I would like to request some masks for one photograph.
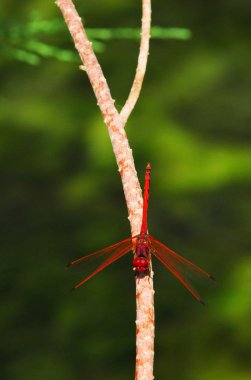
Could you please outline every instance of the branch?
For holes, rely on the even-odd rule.
[[[127,205],[131,227],[131,231],[133,236],[137,235],[140,231],[142,216],[142,194],[135,168],[132,154],[124,128],[124,124],[114,105],[107,83],[101,68],[93,51],[92,45],[88,39],[80,18],[71,0],[58,0],[57,3],[63,15],[67,25],[91,83],[106,125],[108,130],[121,177]],[[154,317],[153,294],[153,285],[152,278],[146,277],[136,280],[137,311],[136,330],[136,345],[137,349],[136,358],[136,380],[153,380]]]
[[[132,154],[120,117],[114,105],[114,101],[111,96],[110,91],[103,73],[92,48],[92,44],[88,39],[83,27],[81,20],[71,0],[58,0],[57,3],[62,12],[79,54],[84,65],[85,70],[90,80],[92,86],[105,122],[107,126],[116,159],[122,179],[129,215],[130,222],[133,236],[139,232],[141,219],[142,198],[140,186],[137,177]]]
[[[141,39],[139,55],[138,59],[138,63],[134,80],[131,90],[125,104],[120,113],[121,118],[124,125],[125,125],[138,99],[141,90],[144,77],[146,69],[147,61],[149,53],[149,45],[151,25],[151,0],[142,0],[142,24]]]

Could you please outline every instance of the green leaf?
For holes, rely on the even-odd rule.
[[[78,60],[77,54],[69,50],[62,49],[35,40],[31,40],[27,42],[26,42],[24,46],[28,49],[44,57],[53,57],[63,61],[68,61],[66,62],[72,61],[77,62]]]
[[[40,62],[40,58],[36,55],[32,53],[26,51],[22,49],[9,47],[7,48],[5,48],[4,51],[5,55],[13,58],[26,63],[33,65],[38,65]]]

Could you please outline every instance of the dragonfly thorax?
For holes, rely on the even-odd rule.
[[[148,235],[140,233],[142,234],[139,234],[135,248],[135,256],[138,257],[143,257],[147,259],[148,259],[149,253],[148,243],[147,238],[147,236]]]
[[[148,258],[149,256],[149,252],[148,243],[145,236],[140,234],[137,240],[137,242],[134,250],[135,254],[133,261],[133,269],[137,272],[145,272],[149,270],[149,262]]]
[[[135,249],[135,253],[137,258],[141,258],[139,257],[146,258],[147,260],[149,252],[149,248],[143,243],[141,244],[137,244]]]

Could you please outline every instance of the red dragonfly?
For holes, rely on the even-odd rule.
[[[143,212],[141,230],[139,234],[121,241],[115,244],[80,258],[68,264],[66,268],[82,263],[86,264],[96,259],[103,259],[103,263],[96,268],[93,272],[76,285],[75,285],[73,289],[77,289],[95,275],[114,262],[122,257],[129,252],[132,251],[134,255],[132,265],[136,275],[149,275],[150,271],[151,253],[178,279],[199,302],[204,303],[197,291],[193,287],[190,282],[189,275],[198,275],[207,279],[215,281],[214,279],[210,274],[181,256],[147,233],[147,221],[149,198],[151,165],[149,163],[146,168],[143,204]]]

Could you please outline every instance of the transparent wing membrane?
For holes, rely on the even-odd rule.
[[[130,251],[132,250],[133,245],[132,240],[135,237],[130,237],[120,242],[90,254],[82,257],[69,263],[66,268],[75,267],[79,267],[79,266],[83,269],[83,273],[88,274],[84,279],[74,286],[74,289],[77,289],[95,275]],[[84,265],[78,265],[82,263]]]
[[[191,279],[195,277],[205,278],[214,282],[214,278],[208,273],[202,269],[181,256],[151,236],[149,234],[149,238],[151,245],[151,251],[154,256],[177,278],[188,290],[197,300],[203,304],[205,304],[201,298],[199,294],[194,288],[191,283]]]

